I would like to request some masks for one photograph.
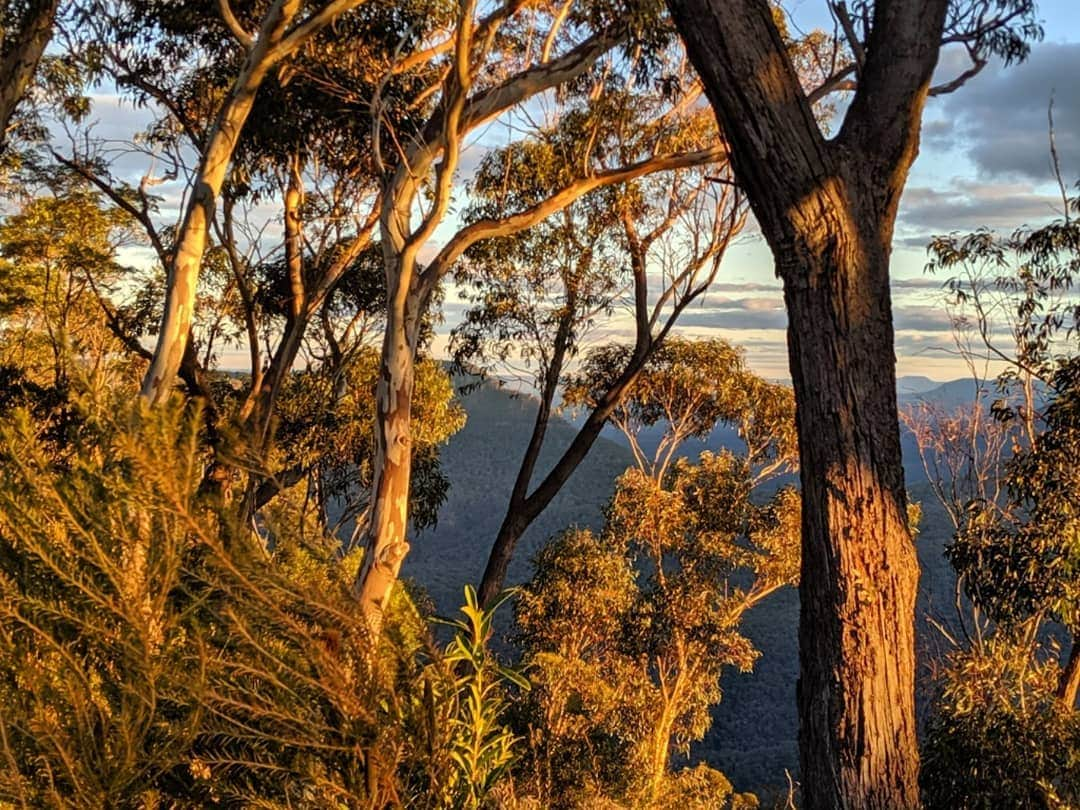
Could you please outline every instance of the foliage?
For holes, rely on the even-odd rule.
[[[996,637],[977,650],[957,651],[945,664],[942,696],[926,731],[922,752],[922,785],[924,800],[929,810],[960,808],[972,810],[1000,808],[1064,808],[1076,806],[1080,799],[1080,719],[1076,712],[1063,711],[1055,693],[1060,672],[1055,660],[1031,660],[1028,646],[1013,639]]]
[[[415,602],[399,588],[377,656],[350,589],[358,554],[338,557],[326,540],[286,526],[287,510],[277,511],[272,551],[198,493],[205,460],[197,417],[178,404],[150,411],[87,399],[83,416],[84,440],[59,459],[24,410],[15,412],[0,429],[0,454],[6,472],[0,492],[0,683],[4,707],[0,719],[0,802],[47,807],[243,806],[338,807],[477,807],[513,754],[514,741],[500,724],[503,684],[522,679],[499,666],[485,647],[491,618],[472,603],[445,653],[434,643]],[[465,748],[481,755],[461,758]]]
[[[371,483],[374,447],[375,393],[380,358],[375,350],[365,347],[358,351],[336,378],[321,370],[293,373],[284,385],[277,408],[276,451],[270,455],[271,475],[282,481],[302,470],[318,488],[317,496],[324,504],[336,500],[338,511],[352,517],[365,507]],[[442,365],[430,358],[417,363],[412,405],[417,424],[411,441],[415,467],[411,487],[410,519],[417,530],[436,525],[438,508],[445,499],[449,483],[440,471],[438,449],[464,425],[465,413],[455,399],[451,379]]]
[[[1034,616],[1046,616],[1064,625],[1075,638],[1080,631],[1080,472],[1075,461],[1080,455],[1080,358],[1074,357],[1063,363],[1054,376],[1056,394],[1043,413],[1043,429],[1035,446],[1017,451],[1004,465],[1004,479],[1011,508],[1002,511],[994,505],[971,504],[965,525],[948,551],[949,558],[964,581],[969,595],[998,623],[1013,625]]]
[[[451,736],[449,744],[455,779],[448,780],[447,789],[458,797],[447,806],[479,807],[516,758],[514,748],[517,740],[500,720],[509,705],[503,695],[504,686],[511,683],[527,691],[530,683],[517,671],[498,665],[485,646],[492,633],[493,611],[510,596],[509,592],[487,609],[480,608],[473,586],[466,586],[462,619],[442,620],[455,630],[455,637],[446,649],[443,661],[451,674],[449,704]]]
[[[1005,238],[986,230],[963,236],[938,237],[931,245],[930,269],[955,273],[948,283],[961,350],[974,361],[980,352],[1006,363],[997,385],[1001,396],[992,406],[993,425],[981,425],[981,410],[971,422],[941,421],[936,433],[964,423],[965,436],[937,435],[929,452],[943,457],[952,480],[940,491],[955,522],[955,537],[945,551],[972,606],[972,631],[943,667],[941,692],[928,728],[922,787],[931,807],[1065,807],[1080,800],[1080,716],[1075,707],[1080,680],[1080,592],[1076,589],[1080,562],[1080,502],[1075,460],[1080,452],[1080,362],[1074,344],[1079,309],[1072,289],[1080,258],[1080,227],[1067,217],[1037,229],[1022,229]],[[1053,638],[1063,630],[1072,638],[1068,657]]]
[[[985,352],[1007,363],[997,385],[1004,395],[991,410],[1000,425],[1017,427],[1011,455],[994,473],[1000,482],[990,498],[984,493],[965,504],[956,537],[947,552],[973,602],[996,622],[1015,628],[1019,623],[1051,617],[1074,633],[1080,629],[1075,582],[1080,556],[1075,458],[1080,449],[1080,410],[1077,406],[1080,361],[1073,346],[1080,309],[1073,293],[1073,281],[1080,264],[1080,224],[1066,217],[1037,229],[1023,228],[1004,238],[986,230],[963,236],[939,237],[931,244],[929,270],[954,272],[948,284],[958,329],[974,331]],[[1019,402],[1006,395],[1018,387],[1023,393]],[[1013,346],[1000,346],[1005,329]],[[1075,211],[1077,200],[1066,203]]]
[[[681,444],[688,438],[708,436],[718,424],[735,427],[745,447],[745,460],[752,468],[755,483],[790,467],[797,450],[794,417],[794,400],[791,388],[767,382],[746,369],[742,351],[719,339],[691,340],[671,337],[650,358],[640,376],[631,384],[623,401],[616,408],[611,419],[629,440],[641,466],[649,468],[654,477],[662,478]],[[571,406],[593,406],[618,376],[633,348],[625,345],[611,344],[590,351],[578,371],[568,377],[565,400]],[[649,460],[638,437],[644,429],[662,425],[664,435]]]
[[[706,807],[742,806],[723,776],[705,767],[672,773],[672,757],[687,754],[690,743],[701,739],[711,723],[710,708],[720,700],[719,677],[725,667],[749,671],[759,653],[738,629],[744,612],[776,590],[798,580],[800,499],[792,489],[782,489],[763,504],[754,502],[755,468],[750,456],[726,451],[702,454],[696,465],[682,458],[665,471],[632,467],[619,480],[602,533],[571,528],[537,554],[534,578],[522,589],[516,609],[518,637],[534,686],[518,720],[529,742],[529,755],[519,770],[523,784],[547,806],[593,806],[601,800],[631,807],[691,806],[706,784],[714,791]],[[712,399],[694,397],[686,411],[704,409],[703,422],[719,418]],[[650,388],[642,386],[631,407],[642,413]],[[757,401],[742,399],[739,408],[751,412]]]
[[[97,385],[116,384],[115,372],[124,366],[114,358],[121,346],[107,327],[108,300],[103,297],[124,272],[117,260],[117,251],[136,240],[128,214],[114,206],[104,204],[100,196],[82,187],[67,187],[27,200],[0,223],[0,283],[4,288],[0,303],[0,333],[3,337],[0,363],[17,371],[26,382],[63,389],[76,359],[88,377],[97,377]]]

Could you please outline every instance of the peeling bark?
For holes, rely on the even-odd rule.
[[[422,299],[417,290],[392,302],[388,311],[376,395],[375,453],[370,515],[364,541],[365,553],[356,588],[361,607],[372,633],[377,636],[381,630],[382,618],[409,547],[407,540],[408,502],[411,473],[411,402],[414,385],[414,364]]]

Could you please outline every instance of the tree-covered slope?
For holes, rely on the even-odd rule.
[[[438,526],[415,537],[403,573],[423,586],[442,613],[452,613],[461,602],[463,585],[478,581],[501,520],[535,414],[535,400],[486,383],[461,398],[469,420],[442,451],[442,465],[451,482],[450,494],[440,513]],[[738,790],[756,790],[785,784],[785,768],[796,775],[798,767],[795,685],[798,675],[798,597],[795,589],[785,588],[746,614],[744,629],[762,653],[752,673],[727,672],[723,680],[723,699],[714,714],[714,724],[703,742],[692,748],[690,761],[705,760],[727,773]],[[574,524],[598,528],[616,477],[634,461],[628,449],[613,438],[601,438],[587,459],[555,501],[526,534],[509,572],[510,585],[529,578],[533,554],[549,537]],[[941,648],[940,634],[925,620],[928,615],[948,623],[953,617],[953,576],[942,552],[950,534],[947,518],[927,486],[911,442],[905,439],[905,465],[911,497],[923,505],[918,551],[922,570],[917,618],[923,678],[927,673],[926,661]],[[574,428],[567,420],[552,420],[548,448],[542,457],[541,472],[546,470],[574,436]],[[954,406],[965,385],[955,383],[903,395]],[[720,428],[706,440],[688,442],[683,451],[692,457],[707,449],[715,450],[738,439],[730,429]]]

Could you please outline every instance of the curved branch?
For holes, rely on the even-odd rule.
[[[542,202],[516,214],[497,220],[489,219],[481,220],[459,231],[432,261],[425,272],[425,276],[430,274],[432,283],[443,276],[468,247],[482,240],[507,236],[526,229],[564,208],[587,193],[603,187],[630,181],[655,172],[685,168],[717,162],[726,157],[726,150],[720,146],[688,153],[667,154],[650,158],[628,166],[595,174],[564,187]]]

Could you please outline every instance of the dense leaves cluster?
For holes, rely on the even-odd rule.
[[[710,710],[720,699],[719,674],[730,666],[748,672],[759,654],[739,629],[744,612],[778,589],[798,579],[800,502],[794,490],[782,488],[763,503],[753,495],[760,478],[752,432],[745,432],[745,452],[704,453],[695,464],[681,458],[668,468],[646,464],[628,470],[619,480],[602,532],[572,529],[545,547],[536,558],[534,578],[521,591],[517,608],[518,635],[534,686],[521,718],[530,747],[521,778],[551,807],[590,807],[603,800],[629,807],[744,807],[750,799],[733,794],[723,775],[704,766],[673,771],[672,762],[705,734],[711,722]],[[671,352],[695,353],[700,364],[651,367],[624,406],[640,414],[656,412],[649,424],[670,416],[669,435],[675,447],[688,435],[707,433],[719,422],[751,425],[769,420],[769,396],[746,397],[756,385],[769,386],[741,369],[738,353],[722,343],[672,343]],[[708,367],[716,385],[699,396],[695,385],[680,387],[681,371]],[[773,449],[790,463],[790,447]],[[680,420],[696,426],[689,432],[679,427]],[[666,396],[679,389],[678,404]]]

